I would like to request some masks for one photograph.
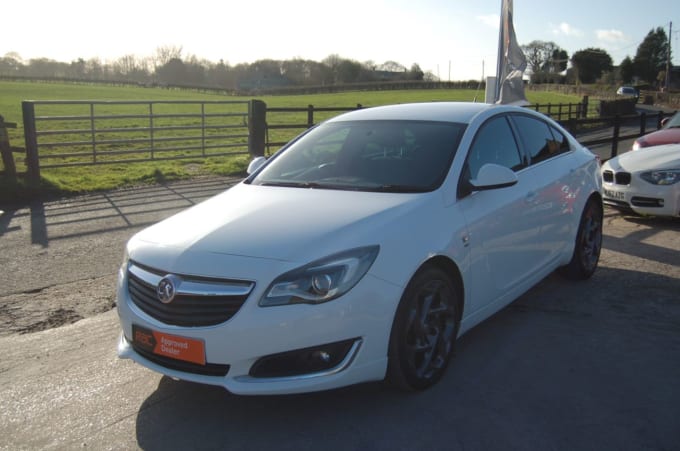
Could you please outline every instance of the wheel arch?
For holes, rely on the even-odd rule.
[[[427,266],[434,266],[439,268],[451,277],[457,291],[457,300],[458,304],[457,315],[458,316],[457,321],[460,322],[462,317],[465,304],[465,293],[462,275],[458,266],[453,260],[445,256],[437,255],[425,261],[418,269],[417,273]]]
[[[584,209],[586,204],[592,200],[596,200],[596,202],[601,206],[599,207],[603,208],[603,199],[601,193],[597,191],[595,191],[591,193],[586,202],[584,205]]]
[[[589,204],[591,202],[595,202],[598,206],[603,215],[604,213],[604,208],[603,197],[599,191],[594,191],[590,193],[590,194],[583,204],[581,209],[577,216],[576,233],[574,233],[574,240],[578,232],[578,228],[580,224],[580,220],[583,213]]]
[[[571,237],[573,243],[578,233],[578,229],[580,224],[581,217],[583,213],[591,201],[597,203],[601,210],[604,214],[604,207],[603,200],[602,196],[600,192],[595,190],[590,193],[581,206],[579,210],[574,211],[574,222],[572,230]],[[569,253],[565,255],[565,264],[568,262],[572,255],[574,249],[570,249]]]

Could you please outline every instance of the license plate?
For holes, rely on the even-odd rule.
[[[604,196],[615,200],[624,200],[624,193],[622,192],[609,190],[604,188],[603,192]]]
[[[133,343],[143,349],[154,354],[201,365],[205,365],[205,349],[204,342],[201,340],[158,332],[136,325],[132,325]]]

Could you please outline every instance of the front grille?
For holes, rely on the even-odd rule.
[[[182,275],[176,275],[181,282],[174,299],[169,303],[162,303],[157,296],[157,285],[167,274],[161,271],[143,266],[132,262],[128,269],[128,292],[133,303],[147,314],[165,324],[188,327],[199,327],[216,325],[224,322],[233,317],[241,307],[254,287],[254,282],[199,277]]]
[[[629,185],[631,181],[631,174],[627,172],[619,172],[615,173],[610,170],[605,170],[602,174],[603,181],[609,183],[614,183],[620,185]]]
[[[222,364],[214,364],[208,363],[205,365],[200,365],[193,363],[174,359],[167,357],[154,354],[138,346],[133,343],[132,346],[135,351],[144,358],[152,362],[169,369],[196,374],[211,376],[226,376],[230,368],[230,365]]]
[[[631,174],[627,172],[617,172],[615,175],[615,183],[621,185],[629,185],[631,181]]]

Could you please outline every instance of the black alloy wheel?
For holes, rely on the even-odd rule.
[[[603,233],[603,209],[601,203],[594,198],[591,198],[586,205],[582,214],[575,244],[574,252],[570,263],[561,268],[561,273],[572,279],[579,279],[584,280],[590,278],[595,271],[598,265],[602,245]]]
[[[458,304],[458,292],[451,278],[440,268],[433,266],[426,266],[417,273],[407,287],[402,297],[393,325],[390,341],[387,381],[400,388],[410,390],[423,390],[435,384],[442,376],[452,355],[459,325]]]

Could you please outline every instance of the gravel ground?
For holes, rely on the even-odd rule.
[[[140,229],[216,194],[237,181],[229,178],[206,178],[168,184],[136,188],[44,202],[35,202],[28,206],[12,209],[0,206],[0,252],[0,285],[3,289],[0,295],[0,336],[40,331],[68,324],[115,308],[115,293],[116,273],[121,261],[126,241]]]

